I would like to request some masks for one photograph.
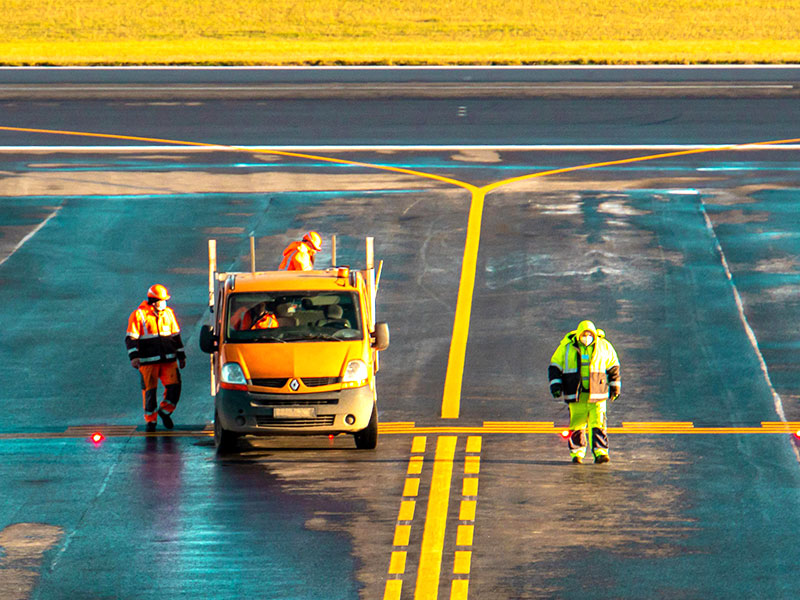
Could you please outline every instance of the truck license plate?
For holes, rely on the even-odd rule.
[[[316,417],[316,409],[313,407],[301,407],[297,408],[273,408],[273,418],[312,418]]]

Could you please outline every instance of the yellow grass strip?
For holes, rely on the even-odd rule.
[[[404,38],[394,41],[368,39],[300,40],[295,41],[247,39],[221,40],[206,39],[93,41],[43,40],[25,40],[0,43],[0,63],[8,65],[101,65],[147,64],[246,65],[356,65],[506,64],[510,65],[533,64],[758,63],[800,63],[800,43],[793,40],[710,40],[688,41],[662,40],[633,41],[619,40],[544,41],[517,39],[480,41],[474,40],[457,41]]]
[[[221,63],[240,64],[399,64],[569,62],[790,62],[800,60],[800,0],[561,0],[555,3],[538,0],[349,0],[221,0],[141,0],[0,0],[0,61],[9,64],[38,63],[61,64]]]

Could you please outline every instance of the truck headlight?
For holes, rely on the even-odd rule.
[[[242,369],[238,363],[230,362],[223,365],[221,371],[221,386],[227,389],[247,390],[247,382]]]
[[[353,360],[348,363],[343,376],[342,383],[360,383],[368,378],[368,372],[366,363],[361,360]]]

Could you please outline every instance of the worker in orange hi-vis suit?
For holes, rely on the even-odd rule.
[[[314,258],[316,253],[322,249],[322,239],[319,233],[315,231],[310,231],[303,236],[302,241],[297,241],[290,243],[283,253],[283,259],[279,266],[279,270],[312,270],[314,266]]]
[[[156,284],[149,288],[147,297],[129,317],[125,341],[132,367],[140,371],[146,429],[148,433],[156,430],[157,419],[160,415],[166,429],[172,429],[174,425],[171,416],[179,400],[181,391],[181,380],[178,363],[181,369],[185,367],[185,354],[178,323],[174,313],[166,304],[170,297],[164,285]],[[159,379],[164,387],[164,399],[157,407],[157,387]]]

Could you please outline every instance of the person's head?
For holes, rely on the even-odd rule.
[[[309,247],[313,249],[316,252],[321,251],[322,247],[322,239],[319,233],[315,231],[310,231],[305,234],[302,240],[307,243]]]
[[[166,287],[160,284],[154,284],[148,289],[147,296],[148,302],[156,308],[156,310],[165,310],[167,303],[167,301],[170,297]]]
[[[587,346],[592,345],[597,338],[597,330],[592,321],[585,320],[581,322],[576,330],[577,338],[582,345]]]
[[[332,319],[343,319],[343,310],[341,306],[337,304],[332,304],[327,306],[325,311],[327,318]]]

